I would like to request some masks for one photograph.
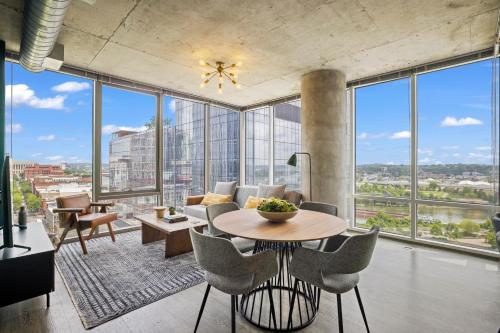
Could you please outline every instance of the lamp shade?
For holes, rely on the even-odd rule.
[[[297,158],[296,153],[295,153],[291,155],[287,162],[287,164],[291,166],[296,167],[297,163]]]

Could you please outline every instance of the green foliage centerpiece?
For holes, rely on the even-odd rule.
[[[272,222],[282,222],[292,218],[298,213],[298,208],[294,205],[288,201],[275,198],[271,198],[263,201],[257,208],[257,212],[263,217],[268,220]]]

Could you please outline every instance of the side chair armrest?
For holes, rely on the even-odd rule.
[[[53,211],[53,213],[82,213],[86,212],[86,209],[84,208],[54,208]]]
[[[272,250],[266,250],[268,251],[259,252],[253,255],[247,256],[242,255],[243,261],[243,265],[239,268],[248,273],[254,273],[258,276],[264,276],[266,280],[274,276],[278,273],[278,264],[276,255],[276,251]]]
[[[186,201],[186,206],[195,205],[201,204],[205,195],[194,195],[192,196],[187,196]]]
[[[112,202],[92,202],[91,201],[90,206],[97,207],[110,207],[114,206],[114,203]]]
[[[301,280],[310,282],[318,287],[322,281],[322,272],[327,266],[331,260],[333,253],[325,252],[301,247],[294,250],[290,267],[290,273]]]

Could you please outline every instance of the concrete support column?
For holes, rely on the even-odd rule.
[[[348,187],[347,170],[349,158],[348,149],[348,114],[345,108],[346,84],[345,74],[337,70],[318,70],[306,74],[302,77],[301,90],[301,151],[310,153],[312,161],[312,179],[309,179],[308,163],[301,162],[302,174],[302,191],[308,200],[310,182],[312,182],[312,200],[316,201],[334,204],[339,208],[339,217],[346,217],[347,213],[346,209],[348,194]]]

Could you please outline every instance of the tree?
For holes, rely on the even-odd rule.
[[[41,207],[41,199],[39,198],[35,195],[31,193],[27,193],[25,196],[26,203],[28,211],[33,213],[39,211]]]
[[[438,181],[432,180],[434,181],[430,181],[429,186],[428,185],[429,189],[429,190],[434,191],[438,190],[439,186],[437,182]]]
[[[436,236],[440,236],[444,233],[442,233],[442,229],[440,225],[438,224],[432,224],[430,231],[431,235]]]
[[[497,246],[496,237],[496,233],[493,231],[488,231],[485,235],[485,242],[488,243],[494,250]]]
[[[156,117],[155,115],[151,117],[149,121],[148,121],[143,125],[145,126],[149,129],[154,129],[156,125]],[[165,118],[163,122],[164,126],[170,126],[172,121],[169,117]]]
[[[459,224],[460,230],[461,228],[465,236],[472,236],[476,233],[480,231],[480,226],[476,223],[470,220],[464,220]]]

